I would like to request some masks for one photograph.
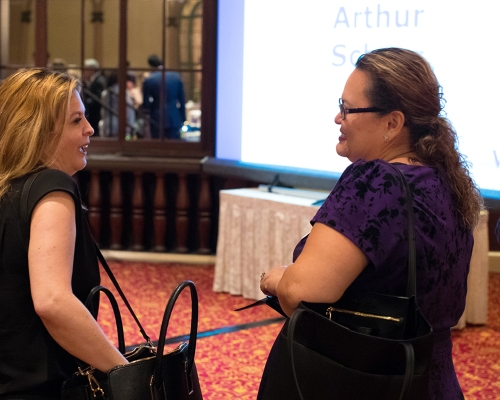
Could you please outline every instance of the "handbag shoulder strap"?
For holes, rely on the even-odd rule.
[[[107,263],[95,240],[94,239],[94,243],[97,255],[100,262],[116,289],[127,308],[134,319],[143,337],[151,347],[154,347],[152,342],[150,338],[146,333],[143,327],[139,321],[136,315],[126,297],[122,290],[111,269]]]
[[[23,235],[23,239],[27,248],[29,243],[28,239],[30,230],[29,225],[30,227],[30,222],[28,216],[28,203],[29,193],[33,183],[41,171],[40,171],[31,175],[25,182],[21,193],[20,208],[20,212],[21,228]]]
[[[401,178],[406,196],[407,210],[407,224],[409,248],[408,257],[408,280],[406,293],[408,297],[416,296],[416,256],[415,233],[414,223],[413,202],[411,190],[403,173],[400,169],[393,165],[389,164],[398,174]]]

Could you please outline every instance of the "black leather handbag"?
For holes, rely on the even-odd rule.
[[[407,296],[395,296],[373,293],[346,291],[340,300],[333,304],[325,304],[301,302],[279,335],[270,356],[273,360],[265,369],[258,399],[299,399],[372,400],[413,399],[424,400],[429,398],[428,379],[434,337],[430,326],[419,310],[416,300],[416,259],[412,196],[404,175],[396,168],[403,181],[407,200],[409,248]]]
[[[117,400],[164,400],[168,399],[189,400],[202,400],[203,398],[194,361],[196,345],[198,314],[198,300],[196,288],[192,281],[182,281],[173,292],[167,304],[164,314],[159,336],[158,345],[156,349],[143,329],[111,272],[102,254],[98,250],[99,257],[125,303],[138,325],[146,343],[125,354],[125,346],[122,322],[119,309],[113,294],[107,289],[101,286],[93,288],[87,299],[86,306],[91,307],[92,299],[96,294],[102,292],[109,298],[115,317],[117,327],[118,347],[130,363],[113,368],[106,373],[96,370],[92,366],[82,367],[63,383],[61,400],[87,400],[94,399]],[[164,355],[165,339],[171,314],[177,299],[181,293],[186,287],[190,290],[192,306],[191,326],[190,330],[189,343],[182,342],[173,350]]]

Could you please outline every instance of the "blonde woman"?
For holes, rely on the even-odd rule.
[[[93,316],[82,304],[90,290],[100,282],[97,258],[77,186],[71,176],[85,167],[87,150],[93,130],[86,118],[80,92],[81,86],[79,81],[65,74],[44,69],[29,69],[12,74],[0,84],[0,399],[59,399],[62,381],[77,369],[75,357],[103,371],[127,362],[99,328]],[[25,183],[34,173],[38,173],[32,183],[27,201],[27,219],[21,218],[21,193]]]

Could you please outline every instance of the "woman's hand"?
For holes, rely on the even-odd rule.
[[[277,296],[277,286],[281,279],[285,270],[286,270],[287,266],[279,266],[273,268],[269,271],[263,275],[260,284],[260,289],[264,294],[273,296]]]

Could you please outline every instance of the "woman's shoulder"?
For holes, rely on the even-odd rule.
[[[424,165],[396,163],[390,163],[381,159],[375,159],[370,161],[366,161],[361,159],[352,163],[344,172],[349,174],[356,178],[361,178],[365,177],[371,179],[383,178],[385,174],[398,175],[398,169],[405,174],[411,172],[411,175],[416,174],[427,173],[430,171],[435,171],[434,169]]]
[[[71,176],[59,170],[53,169],[45,169],[32,175],[32,182],[29,189],[29,205],[31,209],[40,199],[49,193],[56,191],[61,191],[69,193],[75,201],[75,203],[79,201],[80,196],[77,184]]]
[[[376,160],[368,161],[360,160],[351,164],[345,171],[343,175],[311,222],[320,222],[333,228],[348,238],[362,250],[372,262],[380,257],[385,258],[393,245],[401,241],[406,227],[405,210],[405,190],[401,179],[395,167],[382,160]],[[371,253],[377,252],[376,256]]]
[[[382,160],[378,159],[367,161],[361,159],[354,162],[344,171],[338,182],[348,179],[349,180],[355,180],[372,181],[383,180],[386,174],[396,175],[397,173],[394,166]]]
[[[346,196],[363,199],[367,196],[371,198],[379,198],[382,196],[390,195],[397,187],[397,194],[401,194],[401,179],[398,175],[396,167],[382,160],[377,159],[369,161],[359,160],[352,163],[343,173],[332,192],[342,196]]]
[[[443,184],[443,179],[440,173],[434,168],[422,165],[418,165],[397,163],[392,164],[380,159],[377,159],[369,161],[359,160],[352,163],[344,172],[338,182],[356,187],[364,183],[373,187],[390,188],[397,182],[401,183],[401,172],[406,180],[411,186]]]
[[[359,160],[352,163],[344,172],[330,194],[329,200],[352,208],[354,204],[369,206],[374,210],[401,203],[400,199],[406,197],[406,190],[402,175],[409,186],[414,198],[419,198],[423,196],[427,198],[444,198],[446,193],[446,185],[438,171],[427,166],[400,164],[391,164],[379,159],[369,161]]]
[[[54,187],[60,187],[61,189],[72,190],[77,188],[77,185],[74,179],[66,173],[56,169],[44,169],[39,172],[35,173],[33,185],[42,186],[53,190]]]

